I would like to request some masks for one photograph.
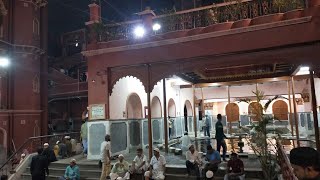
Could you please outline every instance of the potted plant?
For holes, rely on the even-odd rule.
[[[275,132],[276,136],[271,138],[267,136],[269,132],[270,134],[270,130],[266,126],[276,118],[269,115],[264,114],[272,102],[279,98],[284,98],[280,96],[275,96],[267,101],[262,110],[259,106],[254,108],[253,112],[254,114],[254,118],[259,121],[254,122],[251,127],[241,127],[242,130],[250,134],[246,139],[248,144],[255,154],[260,162],[264,177],[264,179],[271,180],[276,179],[280,171],[279,165],[277,163],[277,149],[272,139],[276,139],[280,137],[280,132]],[[258,90],[254,93],[256,98],[256,102],[260,104],[261,100],[265,100],[264,92]],[[245,100],[239,100],[248,103],[251,101],[249,100],[243,99]]]

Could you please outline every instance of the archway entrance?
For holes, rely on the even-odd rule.
[[[175,103],[173,99],[170,99],[168,103],[168,116],[172,117],[176,117],[176,107]]]
[[[192,122],[192,116],[193,114],[192,110],[192,106],[189,100],[186,100],[184,107],[184,113],[185,127],[185,131],[188,132],[189,132],[189,129],[191,132],[192,123],[189,124],[189,122]]]
[[[132,93],[128,98],[127,103],[127,119],[142,119],[142,104],[140,98],[136,93]]]
[[[158,118],[162,117],[162,109],[160,101],[158,97],[156,96],[154,97],[153,98],[151,104],[151,114],[152,118]]]
[[[273,104],[272,109],[275,119],[280,120],[288,120],[288,106],[286,102],[282,100],[279,100],[277,101]]]

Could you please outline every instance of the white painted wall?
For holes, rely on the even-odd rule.
[[[130,94],[134,93],[138,94],[141,100],[142,104],[142,108],[144,111],[144,107],[147,106],[147,95],[143,86],[140,80],[136,78],[131,76],[130,77],[126,76],[128,77],[121,78],[115,85],[112,93],[110,97],[110,119],[126,119],[123,116],[123,111],[127,112],[126,111],[126,105],[127,99]],[[186,89],[181,89],[177,86],[173,86],[173,82],[170,80],[166,80],[166,97],[167,103],[166,101],[167,106],[170,98],[173,99],[176,106],[176,116],[183,116],[184,104],[186,100],[189,100],[193,107],[192,88]],[[161,79],[155,86],[151,94],[151,101],[156,95],[159,99],[162,107],[163,108],[163,82]],[[163,109],[162,110],[162,117],[163,115]],[[143,116],[145,114],[143,111]]]
[[[123,111],[126,111],[126,103],[128,96],[132,93],[137,93],[142,101],[142,110],[147,104],[147,95],[141,82],[136,77],[126,77],[119,80],[114,86],[112,95],[110,97],[110,119],[124,119],[123,115]],[[174,100],[176,107],[176,116],[183,116],[185,102],[189,100],[193,108],[193,95],[192,88],[185,88],[181,89],[177,86],[173,86],[173,81],[169,79],[166,82],[167,105],[170,98]],[[217,114],[219,113],[225,115],[225,108],[227,104],[228,92],[228,88],[225,86],[221,87],[210,87],[202,89],[204,99],[224,99],[226,101],[214,103],[212,110],[213,114]],[[261,84],[258,84],[258,89],[262,91],[267,95],[273,96],[278,95],[288,95],[287,81],[283,81],[281,82],[273,82]],[[255,83],[250,85],[245,85],[231,86],[230,88],[231,102],[234,102],[235,98],[254,97],[253,91],[257,90]],[[304,89],[308,90],[311,96],[310,88],[310,84],[309,80],[301,80],[299,81],[295,81],[295,92],[299,98],[301,93]],[[161,107],[163,108],[163,82],[159,81],[155,86],[151,94],[151,101],[154,96],[158,97],[161,103]],[[298,105],[297,108],[298,112],[308,112],[312,111],[311,102],[306,102],[302,105]],[[248,104],[242,102],[237,104],[239,105],[240,114],[244,114],[248,113]],[[320,79],[316,77],[315,81],[316,93],[320,88]],[[202,98],[201,89],[197,88],[196,91],[197,100]],[[267,110],[266,113],[272,113],[272,103]],[[318,104],[320,105],[320,93],[317,97]],[[265,102],[263,100],[262,105],[264,106]],[[289,102],[287,100],[283,99],[284,101]]]

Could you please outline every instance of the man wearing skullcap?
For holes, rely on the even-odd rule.
[[[49,164],[49,166],[51,162],[53,162],[57,161],[57,159],[54,152],[50,147],[48,143],[44,143],[43,147],[43,151],[42,154],[43,155],[47,158]]]
[[[197,180],[200,180],[200,174],[199,167],[202,163],[200,158],[199,155],[198,151],[195,150],[194,145],[190,144],[189,146],[189,150],[186,153],[186,164],[188,175],[191,175],[191,171],[194,170],[196,174],[197,178]]]
[[[80,173],[79,168],[76,163],[76,159],[71,159],[70,161],[70,165],[66,168],[64,176],[60,177],[60,179],[58,180],[80,180]]]
[[[165,179],[166,161],[165,157],[162,155],[160,155],[160,150],[157,148],[155,148],[154,151],[154,155],[151,159],[150,164],[150,170],[146,172],[145,171],[145,176],[146,180],[148,180],[151,178],[155,180],[163,180]]]
[[[294,171],[294,173],[299,180],[320,180],[320,157],[319,152],[312,148],[308,147],[298,147],[300,148],[295,148],[290,151],[290,161]]]
[[[121,153],[118,157],[118,162],[114,164],[114,165],[111,171],[110,176],[111,180],[115,180],[119,178],[122,180],[130,179],[129,168],[129,164],[128,162],[124,160],[124,156]]]

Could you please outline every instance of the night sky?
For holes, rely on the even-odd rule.
[[[59,37],[62,33],[84,28],[84,23],[89,20],[89,8],[88,6],[91,2],[91,0],[48,0],[49,14],[49,56],[59,56],[59,47],[57,46]],[[163,9],[172,9],[174,3],[178,4],[179,2],[184,1],[185,4],[192,4],[193,0],[149,0],[146,3],[146,0],[142,0],[142,7],[141,4],[141,0],[101,0],[102,12],[102,16],[104,23],[110,23],[123,21],[130,20],[136,16],[134,14],[141,11],[141,7],[144,8],[148,3],[157,15]],[[209,4],[213,2],[220,1],[218,0],[196,0],[197,2]]]

